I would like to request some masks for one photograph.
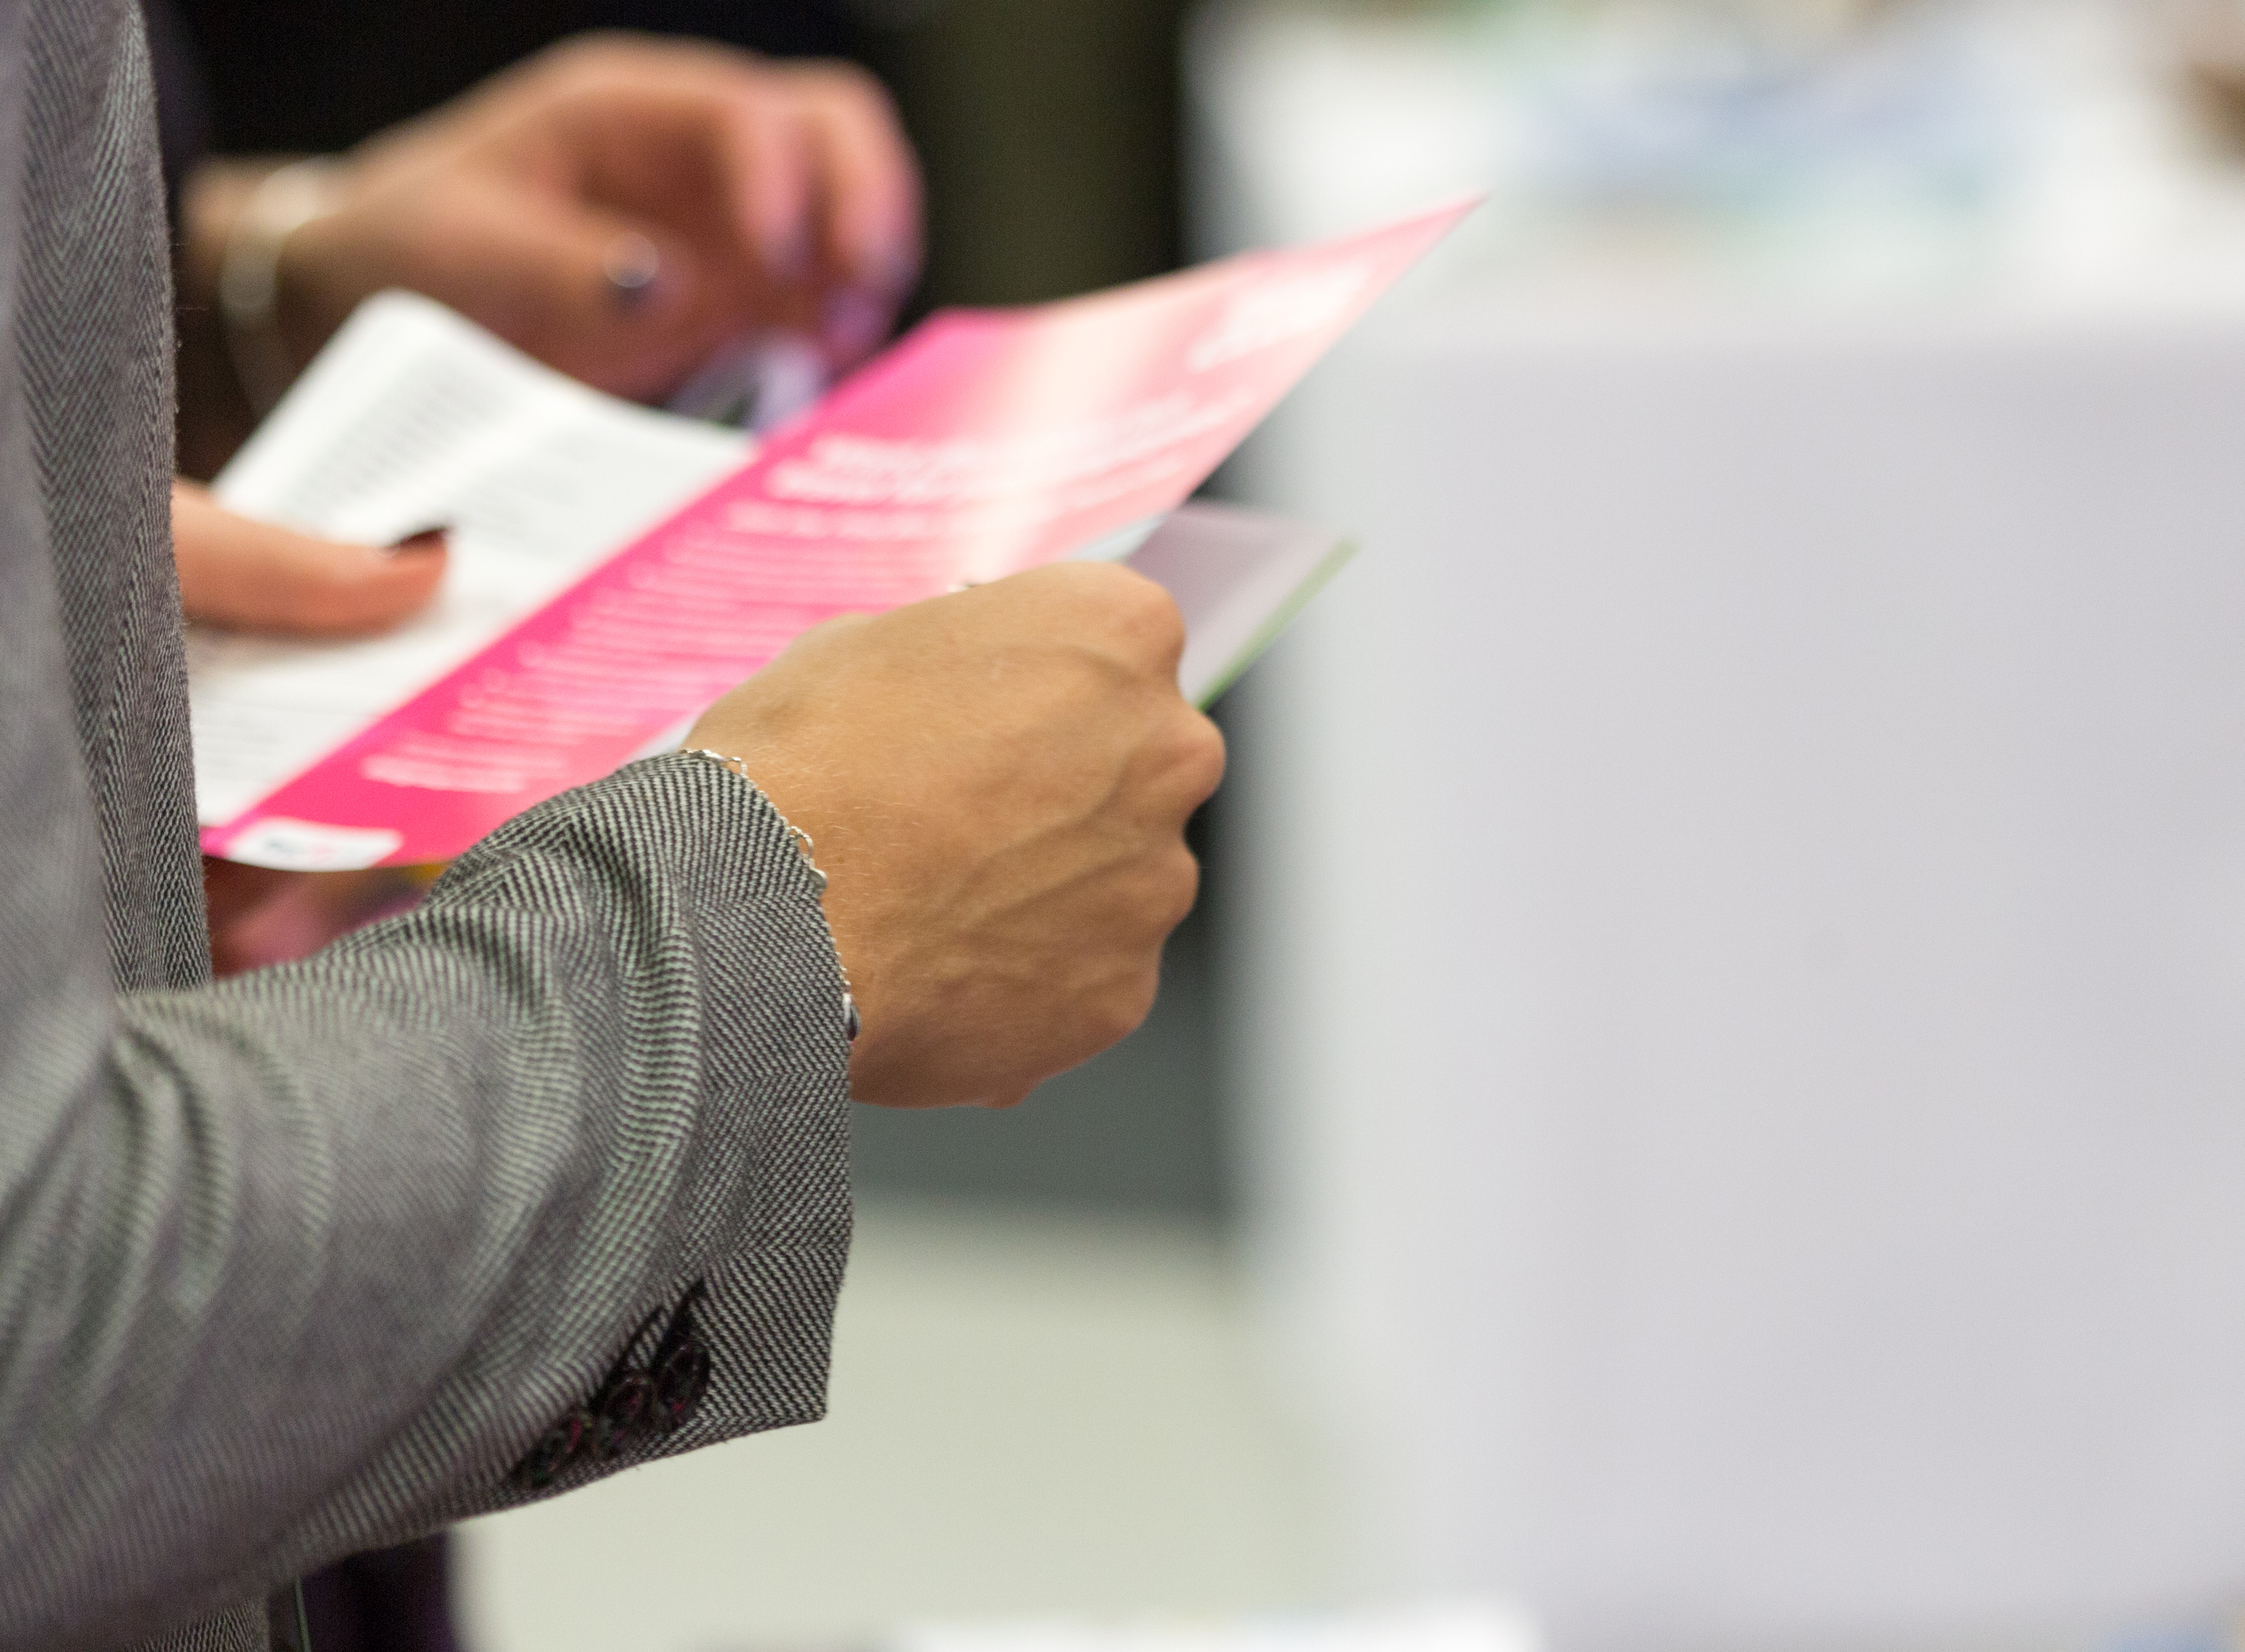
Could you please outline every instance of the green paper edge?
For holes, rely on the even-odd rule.
[[[1359,547],[1354,538],[1344,536],[1238,651],[1228,663],[1223,674],[1197,701],[1197,708],[1206,711],[1269,649],[1306,606],[1357,553]]]

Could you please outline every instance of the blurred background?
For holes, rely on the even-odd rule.
[[[1224,708],[1235,775],[1198,829],[1210,877],[1146,1030],[1013,1114],[858,1118],[861,1215],[828,1423],[705,1453],[467,1529],[464,1627],[485,1652],[867,1646],[934,1621],[1188,1619],[1306,1638],[1336,1609],[1462,1599],[1510,1602],[1557,1649],[2210,1649],[2245,1644],[2245,11],[2198,0],[193,0],[227,148],[338,146],[577,28],[625,24],[858,58],[892,87],[927,167],[931,243],[922,305],[1026,302],[1160,273],[1183,260],[1358,228],[1467,189],[1490,203],[1283,409],[1217,486],[1360,534],[1364,553]]]

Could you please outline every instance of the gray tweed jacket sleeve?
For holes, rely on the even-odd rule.
[[[171,353],[167,261],[143,44],[129,0],[0,0],[0,1649],[262,1648],[264,1592],[319,1563],[661,1455],[819,1414],[831,1310],[847,1249],[845,1044],[839,975],[814,884],[768,803],[733,775],[686,757],[648,762],[531,811],[463,858],[418,913],[367,931],[300,965],[207,985],[177,609],[167,538]],[[520,1472],[534,1445],[598,1392],[641,1326],[688,1303],[709,1363],[706,1396],[675,1431],[635,1428],[546,1478]]]
[[[713,1361],[710,1394],[676,1432],[631,1439],[616,1459],[563,1467],[557,1488],[635,1461],[819,1415],[830,1317],[847,1245],[840,993],[812,886],[774,816],[750,788],[708,764],[666,758],[534,810],[464,858],[421,912],[354,937],[305,964],[196,990],[112,995],[94,932],[13,899],[5,932],[13,951],[0,1011],[9,1080],[0,1248],[0,1437],[12,1442],[0,1494],[0,1645],[108,1646],[241,1599],[334,1558],[527,1497],[515,1470],[556,1419],[590,1399],[642,1320],[708,1284],[693,1313]]]

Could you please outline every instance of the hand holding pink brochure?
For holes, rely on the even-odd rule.
[[[824,618],[898,606],[1065,557],[1135,552],[1373,301],[1470,209],[1461,204],[1319,247],[1251,254],[1133,287],[1028,310],[939,313],[761,448],[566,386],[423,301],[387,295],[351,322],[218,485],[236,509],[371,538],[439,518],[462,525],[451,586],[432,615],[389,639],[321,648],[206,636],[190,640],[205,850],[254,863],[308,869],[446,860],[520,809],[637,755]],[[1209,694],[1272,633],[1333,561],[1332,540],[1241,514],[1193,511],[1144,551],[1148,571],[1181,595]],[[1196,603],[1229,615],[1225,657],[1211,656]],[[618,531],[635,507],[652,529]],[[412,419],[383,418],[410,395]]]

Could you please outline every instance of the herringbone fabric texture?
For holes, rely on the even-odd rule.
[[[168,540],[171,400],[168,267],[145,50],[131,0],[0,0],[0,1649],[262,1649],[266,1590],[322,1562],[521,1500],[507,1472],[560,1411],[584,1401],[642,1317],[707,1279],[699,1319],[716,1362],[709,1398],[678,1434],[565,1475],[562,1488],[609,1469],[820,1413],[832,1303],[847,1251],[846,1064],[838,973],[813,883],[770,806],[732,775],[682,756],[646,762],[529,812],[462,860],[418,913],[364,932],[297,966],[207,985],[180,644]]]

